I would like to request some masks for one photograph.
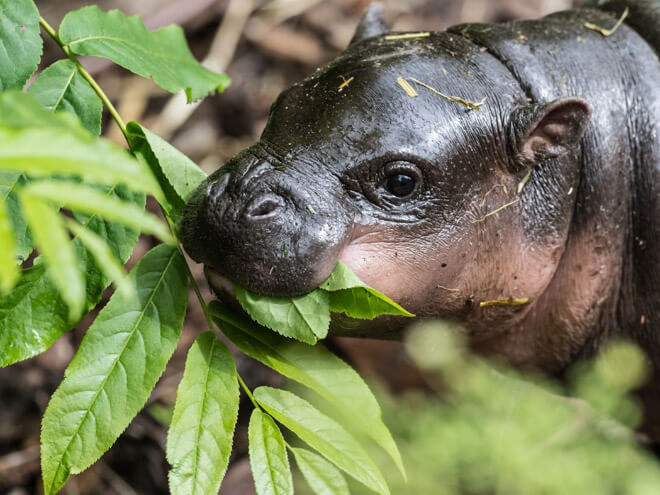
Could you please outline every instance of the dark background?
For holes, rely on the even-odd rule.
[[[141,14],[150,30],[175,22],[183,26],[194,54],[211,68],[226,71],[234,81],[225,93],[208,98],[198,106],[188,106],[178,97],[173,97],[151,83],[100,59],[85,59],[85,64],[117,106],[125,121],[137,120],[170,141],[210,173],[243,148],[255,142],[264,127],[270,104],[282,90],[336,56],[347,44],[368,0],[106,0],[97,2],[103,9],[118,8],[130,14]],[[73,477],[63,490],[64,495],[91,494],[167,494],[167,465],[164,453],[167,417],[173,403],[188,348],[197,335],[205,330],[205,319],[192,296],[180,345],[145,408],[109,452],[87,472]],[[40,417],[95,312],[75,330],[63,336],[48,352],[30,361],[0,370],[0,494],[41,494],[39,462]],[[440,30],[460,22],[487,22],[536,17],[571,7],[572,0],[384,0],[388,22],[393,30]],[[334,338],[329,344],[368,378],[379,379],[392,392],[424,386],[400,346],[396,343]],[[254,494],[247,459],[247,420],[251,408],[243,403],[230,466],[220,493],[224,495],[250,495]],[[252,388],[265,383],[278,386],[278,376],[236,353],[239,371]],[[37,1],[43,16],[56,27],[66,12],[93,2],[68,0]],[[63,56],[55,46],[47,41],[42,68]],[[106,115],[104,135],[124,145],[122,136]],[[134,252],[135,261],[156,243],[152,238],[143,237]],[[195,269],[206,298],[211,298],[199,267]]]

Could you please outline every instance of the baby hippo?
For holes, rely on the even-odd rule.
[[[221,296],[234,281],[257,293],[278,296],[300,295],[318,287],[341,259],[363,280],[421,318],[448,318],[461,324],[477,352],[504,357],[513,364],[557,374],[580,357],[593,354],[605,340],[619,336],[637,341],[653,362],[655,376],[642,396],[646,406],[646,429],[660,441],[660,135],[660,0],[629,0],[560,12],[538,20],[455,26],[443,32],[388,34],[380,5],[369,8],[346,51],[310,77],[283,92],[272,106],[269,121],[258,143],[238,154],[203,183],[189,201],[182,223],[182,242],[193,259],[206,265],[211,283]],[[332,334],[398,339],[408,319],[383,316],[371,322],[335,318]]]

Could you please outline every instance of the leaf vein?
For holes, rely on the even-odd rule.
[[[77,68],[74,63],[73,65],[73,69],[65,84],[52,109],[52,111],[58,110],[57,109],[70,85],[76,72],[77,72]]]

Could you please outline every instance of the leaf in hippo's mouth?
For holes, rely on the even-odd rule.
[[[363,283],[350,269],[347,265],[340,261],[326,281],[318,288],[330,293],[330,311],[343,313],[351,317],[359,319],[372,319],[381,315],[390,315],[410,317],[416,316],[409,312],[385,295]]]
[[[373,319],[380,315],[392,315],[410,317],[414,316],[391,299],[365,284],[342,261],[338,263],[330,276],[320,287],[305,295],[293,297],[274,297],[255,294],[234,283],[236,297],[242,307],[256,322],[281,334],[308,344],[315,344],[317,340],[325,338],[328,332],[331,312],[343,313],[356,319]]]
[[[327,292],[316,290],[302,296],[294,297],[274,297],[254,294],[239,285],[234,286],[236,296],[240,304],[255,321],[285,336],[310,344],[315,344],[318,338],[324,338],[327,334],[330,321],[329,298]]]

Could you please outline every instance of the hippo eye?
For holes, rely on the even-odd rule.
[[[397,173],[387,177],[386,189],[392,194],[398,197],[403,197],[411,195],[415,189],[416,183],[416,179],[409,175],[401,173]]]

